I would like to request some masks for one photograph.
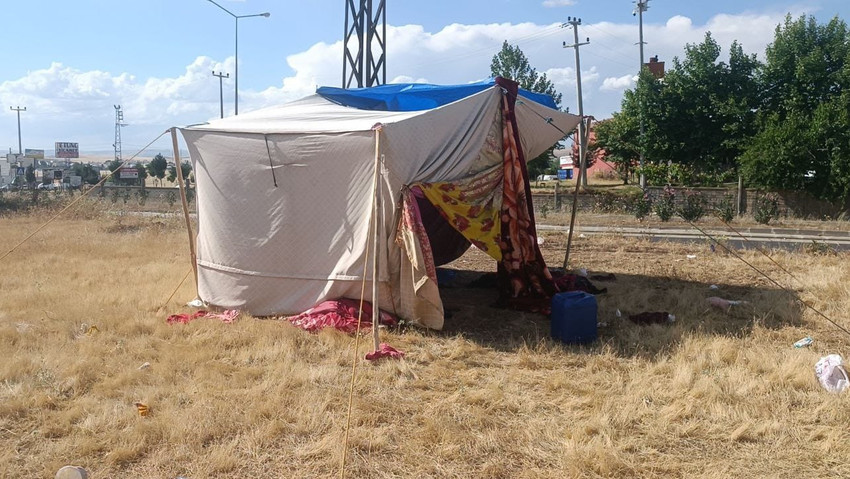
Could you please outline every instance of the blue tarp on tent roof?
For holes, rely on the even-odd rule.
[[[319,87],[316,93],[331,101],[346,106],[369,110],[394,111],[415,111],[432,109],[464,98],[494,86],[496,81],[492,78],[484,81],[460,85],[439,85],[415,83],[401,84],[389,84],[375,87],[365,88],[346,89],[331,87]],[[556,110],[557,106],[551,96],[545,94],[535,93],[520,89],[519,95],[535,102]]]

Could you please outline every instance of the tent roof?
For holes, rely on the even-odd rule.
[[[496,85],[495,79],[490,78],[482,81],[459,85],[439,85],[415,83],[399,84],[390,84],[374,87],[365,88],[345,89],[332,87],[319,87],[316,94],[341,105],[367,110],[396,111],[417,111],[435,108],[461,99],[490,88]],[[557,105],[551,96],[519,89],[519,95],[535,102],[553,109],[557,109]]]

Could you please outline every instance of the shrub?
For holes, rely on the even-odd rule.
[[[632,211],[635,217],[640,221],[650,214],[652,206],[652,203],[648,195],[644,193],[643,195],[635,200],[632,206]]]
[[[696,222],[704,216],[705,212],[705,201],[702,195],[698,192],[689,190],[685,192],[683,205],[679,208],[678,213],[685,221],[692,222]]]
[[[146,203],[147,199],[149,195],[149,191],[147,189],[143,188],[136,192],[138,200],[138,204],[143,207]]]
[[[736,214],[736,208],[732,196],[727,194],[718,202],[714,206],[714,214],[725,223],[732,222]]]
[[[663,190],[659,199],[654,202],[653,208],[656,214],[660,218],[662,222],[668,222],[675,212],[675,191],[668,185]]]
[[[778,198],[774,195],[765,195],[756,199],[753,212],[755,221],[760,224],[768,224],[771,220],[779,217]]]
[[[177,200],[177,194],[173,191],[169,191],[166,195],[166,201],[169,207],[169,208],[173,207]]]

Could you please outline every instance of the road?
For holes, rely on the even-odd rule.
[[[696,225],[710,236],[734,248],[742,249],[760,247],[794,250],[809,245],[827,245],[835,251],[850,251],[850,232],[765,227],[761,228],[735,228],[741,235],[730,229]],[[644,237],[654,241],[701,242],[710,241],[704,234],[695,228],[679,226],[625,227],[619,226],[592,226],[585,225],[576,227],[575,233],[587,236],[598,235],[619,235],[625,237]],[[537,224],[537,230],[543,231],[569,232],[569,226]]]

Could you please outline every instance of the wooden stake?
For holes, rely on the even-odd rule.
[[[172,128],[171,132],[174,154],[176,173],[178,181],[183,211],[188,233],[191,262],[194,274],[196,298],[198,296],[198,279],[197,260],[195,246],[195,237],[192,228],[187,199],[179,152],[178,141],[176,132],[176,128]]]

